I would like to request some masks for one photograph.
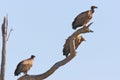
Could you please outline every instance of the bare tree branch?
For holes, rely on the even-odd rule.
[[[89,25],[84,28],[79,29],[76,31],[69,37],[68,38],[70,41],[70,55],[64,59],[54,64],[49,70],[42,74],[36,75],[25,75],[19,78],[18,80],[42,80],[48,77],[52,74],[60,67],[71,61],[75,56],[76,55],[75,50],[75,43],[74,39],[75,41],[74,37],[75,38],[79,35],[83,33],[93,32],[93,31],[89,29],[89,27],[92,23],[89,24]],[[80,41],[82,39],[81,37]]]
[[[11,33],[13,30],[14,29],[10,29],[10,31],[8,35],[7,40],[8,41]]]
[[[5,75],[5,71],[6,57],[6,44],[7,32],[8,20],[7,16],[5,17],[4,18],[2,26],[2,54],[1,67],[1,80],[4,80]]]

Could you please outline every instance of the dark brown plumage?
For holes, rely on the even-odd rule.
[[[21,73],[24,72],[22,73],[27,74],[28,70],[30,70],[31,66],[32,67],[35,56],[34,55],[30,55],[32,56],[28,59],[22,61],[18,64],[16,69],[14,73],[15,76],[17,76]]]
[[[65,55],[67,57],[69,55],[70,51],[70,38],[68,38],[65,43],[64,46],[63,51],[63,55]],[[77,36],[74,41],[75,41],[75,49],[77,49],[79,45],[80,45],[82,41],[86,41],[85,40],[82,36]]]
[[[86,11],[79,14],[74,20],[72,24],[72,28],[75,29],[78,27],[82,27],[81,26],[85,27],[86,24],[91,20],[92,16],[93,12],[94,14],[94,9],[98,7],[94,6],[91,6],[91,10]]]

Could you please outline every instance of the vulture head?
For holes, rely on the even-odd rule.
[[[95,6],[91,6],[92,13],[94,13],[94,9],[99,7]]]
[[[32,60],[34,58],[36,57],[33,55],[31,55]]]

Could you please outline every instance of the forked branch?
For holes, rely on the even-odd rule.
[[[89,25],[84,28],[79,29],[72,34],[72,35],[67,38],[70,40],[68,40],[70,44],[69,48],[70,46],[70,55],[64,59],[54,64],[49,70],[42,74],[36,75],[25,75],[19,78],[18,80],[43,80],[51,75],[60,67],[71,61],[75,56],[76,55],[75,50],[75,43],[74,45],[75,41],[74,42],[75,38],[78,38],[78,34],[79,35],[83,33],[93,32],[93,31],[89,29],[89,27],[92,23],[89,24]],[[81,37],[83,36],[80,36],[79,39],[81,42],[82,38]]]

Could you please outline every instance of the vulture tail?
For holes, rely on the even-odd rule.
[[[74,20],[72,24],[72,29],[76,30],[75,29],[77,28],[82,26],[83,25],[76,23]]]
[[[67,57],[70,51],[68,50],[70,49],[65,49],[64,47],[63,51],[63,55],[65,55]]]
[[[21,73],[20,70],[16,69],[14,73],[15,76],[17,76]]]

